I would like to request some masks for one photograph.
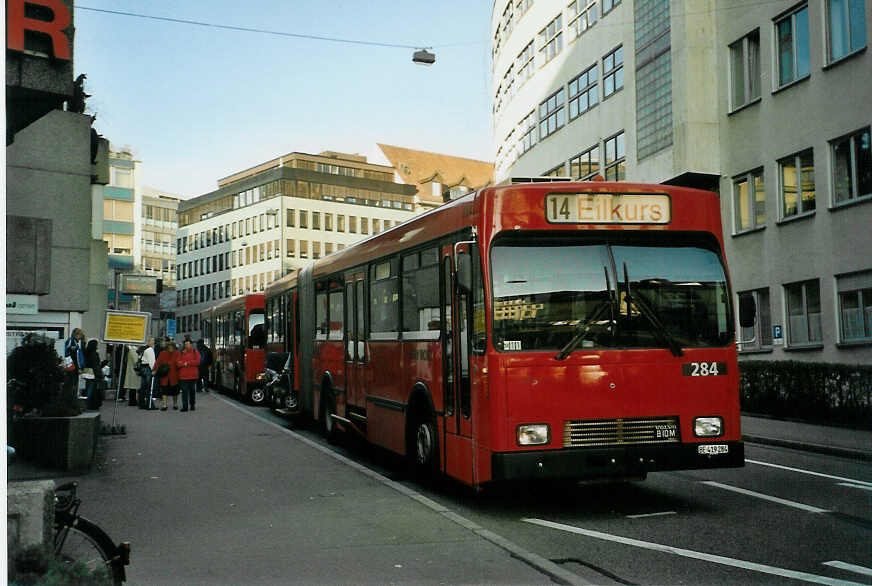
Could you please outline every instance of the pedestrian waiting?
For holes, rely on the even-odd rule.
[[[175,342],[169,341],[164,349],[156,359],[153,372],[159,379],[161,388],[162,402],[161,410],[165,412],[168,408],[168,397],[172,397],[173,409],[178,410],[179,377],[178,376],[178,352]]]
[[[182,411],[195,410],[196,390],[197,381],[199,377],[199,370],[201,359],[200,353],[194,347],[190,338],[185,338],[183,349],[177,360],[182,398]]]

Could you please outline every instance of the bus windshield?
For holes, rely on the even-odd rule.
[[[549,351],[598,348],[705,347],[724,346],[731,342],[733,334],[725,273],[719,254],[703,246],[685,245],[676,246],[596,243],[543,243],[538,245],[528,242],[497,243],[492,250],[494,345],[502,351],[545,350]]]

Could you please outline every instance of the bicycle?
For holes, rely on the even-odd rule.
[[[114,585],[119,586],[126,580],[125,568],[130,562],[130,545],[128,541],[116,545],[101,527],[77,514],[81,501],[77,496],[77,482],[70,482],[57,488],[55,492],[54,549],[56,559],[63,563],[83,563],[90,572],[100,567],[105,567]]]

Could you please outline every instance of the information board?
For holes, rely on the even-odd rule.
[[[149,320],[152,314],[144,312],[136,312],[108,310],[106,316],[103,339],[104,342],[114,342],[144,344],[149,330]]]

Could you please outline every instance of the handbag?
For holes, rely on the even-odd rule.
[[[65,356],[63,359],[63,367],[65,371],[75,371],[75,365],[71,356]]]

